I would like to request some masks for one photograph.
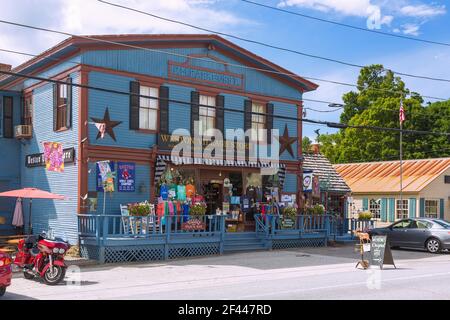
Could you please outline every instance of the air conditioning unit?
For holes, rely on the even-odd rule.
[[[32,137],[32,126],[30,125],[17,125],[19,126],[15,126],[15,138],[20,139],[28,139]]]

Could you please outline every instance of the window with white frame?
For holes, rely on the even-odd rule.
[[[152,130],[157,130],[158,116],[158,102],[159,92],[158,88],[141,85],[140,88],[140,95],[146,96],[148,97],[140,97],[139,110],[139,129]],[[147,98],[149,97],[155,97],[153,98]]]
[[[381,199],[370,199],[369,204],[369,211],[371,212],[373,220],[374,219],[380,219],[381,217]]]
[[[206,136],[207,130],[215,128],[216,110],[215,108],[216,104],[216,97],[212,96],[200,95],[199,100],[200,105],[199,110],[199,134],[205,136]]]
[[[438,218],[438,209],[439,203],[438,205],[438,200],[425,200],[425,211],[424,213],[425,217],[430,218]]]
[[[408,218],[409,205],[408,204],[408,199],[404,200],[397,199],[396,204],[396,211],[397,219],[404,219]]]
[[[252,120],[251,127],[252,131],[251,136],[251,141],[254,142],[263,142],[266,140],[266,136],[264,133],[264,129],[266,129],[266,107],[264,104],[252,102]]]

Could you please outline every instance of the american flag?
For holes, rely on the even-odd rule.
[[[400,123],[403,123],[404,122],[406,118],[405,116],[405,112],[403,106],[403,101],[401,98],[400,102],[399,119]]]

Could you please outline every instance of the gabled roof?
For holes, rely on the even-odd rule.
[[[126,48],[113,43],[116,42],[138,46],[143,46],[151,48],[153,46],[161,47],[179,44],[204,44],[205,46],[212,45],[228,53],[237,59],[242,60],[252,67],[264,69],[269,71],[267,75],[281,79],[287,82],[292,86],[303,92],[311,91],[316,89],[318,85],[295,74],[217,35],[213,34],[125,34],[123,35],[96,35],[77,37],[71,37],[63,41],[39,55],[20,65],[14,68],[11,72],[31,73],[49,63],[78,51],[82,48],[97,47],[106,46],[104,47]],[[7,76],[0,76],[0,87],[12,81],[14,77],[6,75]],[[85,39],[90,36],[96,40]],[[272,72],[279,72],[284,74],[277,74]]]
[[[400,161],[386,161],[384,162],[352,163],[346,164],[338,164],[334,165],[337,171],[351,188],[353,193],[391,193],[400,191]],[[450,168],[450,158],[438,158],[436,159],[404,160],[402,167],[403,186],[402,188],[403,192],[419,192],[440,175],[447,169]]]
[[[347,193],[352,191],[351,190],[342,177],[338,173],[330,162],[324,155],[320,154],[303,154],[303,169],[304,171],[308,170],[312,171],[319,176],[319,180],[321,184],[329,183],[328,191]]]

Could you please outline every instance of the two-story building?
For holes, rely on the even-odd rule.
[[[77,240],[77,214],[92,212],[120,213],[120,204],[147,200],[152,201],[158,196],[157,184],[163,170],[169,168],[182,171],[194,179],[198,192],[216,194],[210,201],[218,203],[211,210],[221,206],[223,200],[220,185],[227,177],[243,194],[250,184],[258,184],[261,167],[267,166],[267,159],[260,158],[226,161],[204,158],[194,153],[177,158],[171,153],[173,146],[168,140],[172,133],[193,136],[195,122],[203,134],[206,129],[217,128],[224,134],[227,129],[279,129],[280,161],[276,166],[278,178],[282,183],[279,192],[295,195],[296,202],[301,200],[301,178],[302,94],[315,89],[317,85],[218,36],[206,35],[116,35],[96,36],[94,40],[71,37],[12,70],[26,76],[0,75],[0,164],[0,191],[23,187],[36,187],[68,197],[65,201],[36,201],[33,210],[33,227],[35,231],[53,229],[56,235],[65,236],[74,244]],[[133,164],[135,178],[132,189],[122,190],[118,188],[106,196],[106,207],[103,211],[103,193],[98,181],[96,161],[109,160],[113,168],[123,162]],[[47,171],[42,160],[43,142],[57,142],[63,145],[65,164],[64,173]],[[270,153],[271,135],[262,137],[257,130],[244,144],[247,149],[256,144]],[[14,204],[14,200],[0,199],[0,211],[10,222]],[[220,191],[214,192],[218,183]]]

